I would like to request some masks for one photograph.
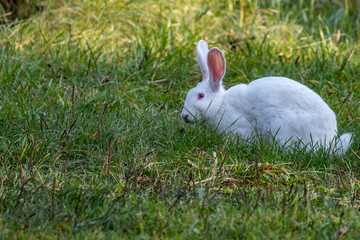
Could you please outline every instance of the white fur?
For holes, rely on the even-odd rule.
[[[212,63],[217,62],[208,54],[211,50],[216,56],[222,56],[226,69],[225,59],[219,49],[213,48],[209,51],[206,42],[200,40],[197,46],[197,59],[203,74],[203,80],[194,88],[188,92],[181,115],[184,121],[189,122],[194,121],[195,118],[200,119],[221,133],[229,134],[243,138],[257,137],[264,140],[274,137],[279,143],[287,146],[299,141],[310,149],[319,146],[343,153],[347,150],[351,143],[352,134],[348,133],[337,138],[337,121],[334,113],[319,95],[304,85],[285,77],[267,77],[254,80],[249,85],[243,84],[235,85],[226,91],[222,85],[222,78],[226,71],[217,81],[216,74],[220,72]],[[204,94],[202,99],[198,99],[199,93]]]

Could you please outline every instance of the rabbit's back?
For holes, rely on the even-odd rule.
[[[246,102],[246,111],[243,112],[251,123],[256,133],[262,136],[268,136],[270,132],[278,140],[283,143],[290,139],[290,142],[296,141],[300,139],[304,142],[319,142],[323,145],[328,146],[337,132],[336,117],[334,113],[320,96],[307,87],[293,80],[282,77],[266,77],[254,81],[246,86],[246,91],[244,91],[244,86],[241,86],[243,92],[245,92],[243,101]]]

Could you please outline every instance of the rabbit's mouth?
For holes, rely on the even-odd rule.
[[[189,123],[194,121],[196,117],[189,111],[185,108],[184,108],[181,113],[181,117],[182,119],[185,123]]]
[[[185,113],[186,114],[181,114],[181,116],[184,122],[187,123],[191,122],[190,115]]]

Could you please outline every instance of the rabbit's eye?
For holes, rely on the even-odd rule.
[[[197,95],[198,100],[202,99],[206,96],[205,95],[204,93],[198,93],[198,97]]]

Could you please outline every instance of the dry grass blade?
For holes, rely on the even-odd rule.
[[[346,102],[347,102],[350,97],[352,93],[353,92],[349,92],[349,93],[345,99],[340,106],[339,109],[341,109]]]
[[[360,156],[352,149],[351,150],[358,159],[360,160]]]
[[[29,167],[29,171],[31,174],[33,169],[34,155],[35,149],[37,141],[37,135],[35,135],[34,142],[32,147],[32,151],[30,156]]]
[[[342,64],[339,70],[339,72],[342,72],[343,71],[345,67],[352,55],[354,50],[354,47],[352,47],[344,59]]]
[[[106,103],[102,112],[101,116],[99,117],[97,129],[97,134],[99,139],[99,143],[100,145],[102,140],[101,131],[101,123],[103,118],[108,106],[109,102],[106,102]]]
[[[14,208],[16,209],[19,206],[21,198],[23,194],[25,186],[32,180],[34,179],[31,176],[29,179],[23,182],[22,182],[19,195],[18,196],[16,203]]]
[[[108,176],[109,176],[110,161],[111,155],[111,146],[112,138],[110,138],[108,144],[108,148],[106,160],[105,165],[105,175]]]

